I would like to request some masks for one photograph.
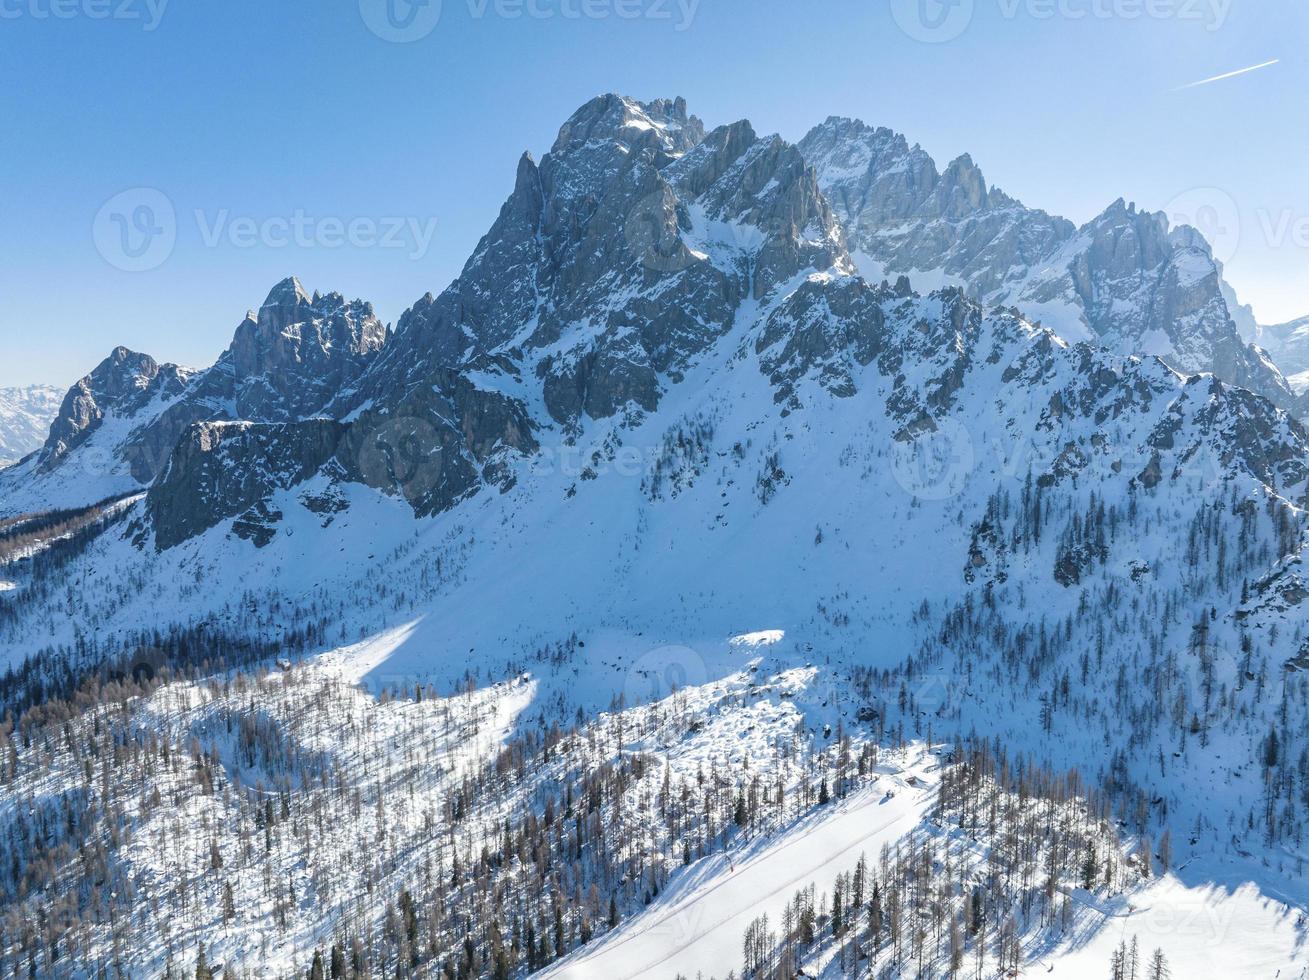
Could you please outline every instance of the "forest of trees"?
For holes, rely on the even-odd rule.
[[[565,678],[585,654],[576,635],[478,664],[445,691],[413,682],[375,695],[299,656],[352,640],[458,582],[476,536],[459,525],[421,555],[407,542],[386,558],[395,572],[357,592],[237,593],[205,622],[157,625],[105,638],[92,631],[10,667],[0,684],[6,714],[0,732],[0,976],[242,976],[278,956],[304,977],[517,977],[549,966],[616,928],[656,900],[681,868],[772,833],[877,781],[876,767],[914,741],[947,747],[933,818],[896,846],[855,864],[830,889],[800,888],[779,920],[754,922],[742,938],[738,977],[792,977],[803,964],[833,960],[848,975],[950,977],[1018,969],[1035,936],[1061,936],[1078,914],[1070,888],[1116,895],[1170,866],[1175,841],[1243,853],[1265,846],[1270,864],[1295,862],[1309,805],[1309,673],[1292,669],[1276,651],[1304,647],[1303,626],[1258,618],[1278,559],[1299,547],[1302,515],[1278,497],[1228,490],[1163,502],[1136,490],[1117,499],[1031,477],[990,497],[981,520],[960,518],[967,564],[945,570],[970,588],[922,599],[911,621],[914,641],[864,657],[876,628],[849,590],[817,598],[804,660],[823,664],[832,735],[793,712],[791,729],[742,759],[711,751],[687,764],[712,721],[765,699],[765,690],[678,694],[658,704],[586,714],[561,683],[527,709],[523,675]],[[150,586],[154,556],[92,596],[71,573],[86,549],[141,534],[130,513],[31,517],[0,529],[0,547],[38,551],[4,567],[22,586],[0,598],[0,642],[26,637],[42,619],[103,619]],[[642,491],[655,507],[747,454],[712,450],[714,425],[698,418],[670,434]],[[1219,767],[1236,803],[1178,822],[1187,776]],[[1127,942],[1105,967],[1112,980],[1166,977],[1167,961]],[[777,442],[764,446],[751,500],[771,507],[789,480]],[[1077,740],[1094,745],[1098,771],[1049,768],[1055,751],[1077,754]],[[1174,563],[1141,557],[1139,542],[1178,530]],[[848,547],[851,531],[818,526],[813,548]],[[210,586],[200,566],[182,588],[198,594]]]
[[[1058,774],[1007,756],[997,745],[956,745],[942,774],[932,819],[873,858],[864,855],[825,892],[819,894],[812,885],[797,890],[778,924],[761,916],[745,932],[740,979],[791,980],[805,964],[835,962],[842,976],[946,978],[1012,976],[1024,967],[1024,947],[1037,936],[1056,939],[1070,932],[1081,912],[1070,892],[1077,887],[1105,896],[1118,894],[1164,869],[1149,852],[1124,853],[1105,802],[1088,801],[1082,778],[1075,772]],[[1141,980],[1142,973],[1123,974]]]
[[[301,944],[297,968],[307,977],[512,977],[538,970],[609,931],[658,897],[679,868],[772,832],[877,780],[878,758],[900,752],[838,729],[826,747],[802,726],[746,762],[687,766],[621,748],[636,738],[695,739],[709,713],[740,710],[741,693],[705,705],[681,693],[655,706],[616,710],[594,722],[567,725],[545,718],[501,729],[519,682],[478,689],[471,680],[444,694],[423,686],[371,695],[321,669],[291,666],[211,679],[128,675],[8,718],[0,735],[0,784],[9,817],[0,828],[0,889],[7,911],[0,925],[0,976],[60,976],[76,963],[109,977],[141,975],[144,948],[164,976],[244,975],[289,936]],[[1053,774],[988,742],[948,748],[933,818],[909,839],[844,874],[831,896],[798,893],[778,935],[763,922],[746,943],[745,975],[779,977],[826,943],[852,967],[866,959],[916,976],[949,975],[961,956],[1009,965],[1033,930],[1063,928],[1072,912],[1059,887],[1069,882],[1114,893],[1149,871],[1120,851],[1105,795],[1091,792],[1076,773]],[[310,922],[330,923],[330,940],[309,944]],[[541,656],[567,658],[564,646]]]

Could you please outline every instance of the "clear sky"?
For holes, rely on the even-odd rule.
[[[388,323],[426,291],[437,292],[455,276],[511,188],[517,156],[527,148],[540,157],[569,113],[596,93],[615,90],[644,99],[681,94],[710,127],[741,118],[793,140],[831,113],[898,128],[944,163],[966,150],[994,183],[1025,201],[1082,223],[1120,196],[1151,209],[1180,208],[1216,229],[1231,281],[1264,323],[1309,313],[1309,75],[1303,54],[1309,18],[1304,0],[843,0],[428,0],[424,7],[392,0],[0,0],[0,180],[0,384],[71,383],[119,343],[195,367],[212,362],[247,309],[258,306],[275,280],[296,273],[308,287],[370,299]],[[1180,86],[1275,59],[1280,63],[1197,87]]]

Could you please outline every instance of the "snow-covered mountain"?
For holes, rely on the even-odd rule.
[[[54,387],[41,385],[0,389],[0,468],[13,464],[41,445],[58,410],[63,393]]]
[[[1171,227],[1165,214],[1140,212],[1120,199],[1083,227],[1024,205],[988,183],[968,155],[961,156],[940,172],[928,154],[896,132],[833,116],[807,134],[799,148],[816,170],[821,187],[848,233],[858,266],[871,279],[906,273],[917,286],[958,285],[984,302],[1011,304],[1073,341],[1088,340],[1122,353],[1158,356],[1185,373],[1211,372],[1225,381],[1259,392],[1283,408],[1298,409],[1294,394],[1272,362],[1243,340],[1227,297],[1234,297],[1204,237],[1187,226]]]
[[[232,343],[211,368],[198,371],[155,362],[150,356],[119,347],[66,394],[40,452],[0,476],[0,516],[84,506],[143,489],[157,477],[190,425],[219,420],[284,422],[317,416],[355,383],[386,341],[386,330],[367,303],[346,300],[338,293],[309,297],[295,278],[288,278],[275,286],[257,313],[251,310],[237,327]]]
[[[1296,393],[1302,395],[1309,387],[1309,317],[1303,317],[1283,324],[1258,326],[1254,341],[1262,346],[1286,376],[1288,383]]]
[[[678,99],[643,103],[611,94],[578,109],[543,159],[520,158],[507,202],[454,284],[415,303],[389,335],[366,308],[280,284],[214,369],[191,375],[122,351],[77,388],[43,452],[0,484],[6,514],[75,493],[65,474],[96,444],[113,460],[118,504],[0,522],[0,644],[11,667],[0,686],[18,718],[0,752],[0,888],[7,915],[0,965],[59,975],[70,961],[147,977],[216,964],[261,975],[649,976],[738,974],[948,976],[956,953],[993,971],[1027,964],[1099,977],[1135,934],[1183,971],[1302,972],[1306,887],[1300,869],[1309,718],[1304,519],[1309,497],[1309,431],[1261,393],[1119,348],[1157,328],[1200,343],[1217,314],[1186,270],[1200,245],[1123,206],[1087,235],[1029,212],[985,185],[965,161],[941,175],[886,133],[881,157],[843,156],[866,207],[825,188],[837,167],[741,121],[709,130]],[[1070,338],[1034,310],[985,298],[1069,278],[1084,327]],[[921,266],[868,236],[926,256],[933,247],[991,287],[914,289]],[[1130,304],[1119,321],[1108,297],[1145,289],[1173,312]],[[1068,264],[1026,262],[1055,248]],[[1189,908],[1201,934],[1174,925]]]

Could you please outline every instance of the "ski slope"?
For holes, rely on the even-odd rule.
[[[919,748],[907,766],[886,766],[875,785],[815,814],[776,839],[760,841],[732,860],[723,854],[675,881],[656,904],[595,947],[559,963],[541,975],[562,980],[628,980],[641,977],[722,976],[739,965],[742,936],[752,920],[764,914],[777,924],[794,892],[813,883],[820,890],[829,889],[836,877],[852,868],[862,853],[873,859],[884,844],[893,844],[923,820],[932,799],[932,757]]]

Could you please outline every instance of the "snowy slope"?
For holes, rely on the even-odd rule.
[[[763,914],[778,923],[794,891],[812,883],[821,889],[830,889],[836,876],[854,866],[861,854],[876,855],[883,845],[895,845],[923,818],[932,798],[921,752],[912,766],[887,765],[885,776],[855,795],[772,838],[755,842],[730,856],[721,856],[692,879],[681,881],[664,893],[658,904],[598,944],[544,972],[542,976],[573,980],[602,977],[624,980],[637,977],[719,975],[739,958],[742,937],[752,920]]]
[[[1299,395],[1309,386],[1309,377],[1305,377],[1309,369],[1309,318],[1301,318],[1281,324],[1266,326],[1261,325],[1256,329],[1254,342],[1264,348],[1287,376],[1289,382]]]
[[[312,951],[368,934],[392,970],[416,941],[391,925],[403,886],[436,900],[454,854],[521,901],[542,873],[539,825],[506,832],[534,842],[483,860],[507,820],[539,821],[599,783],[604,862],[550,861],[562,884],[512,924],[429,919],[453,959],[468,928],[479,970],[526,918],[566,916],[570,933],[537,966],[600,970],[737,969],[742,929],[797,877],[830,889],[864,845],[933,839],[980,876],[998,846],[923,821],[943,778],[911,744],[997,739],[1020,764],[1080,773],[1060,807],[1107,851],[1172,832],[1180,888],[1251,923],[1278,921],[1234,955],[1292,969],[1302,928],[1272,901],[1305,906],[1299,802],[1307,725],[1303,564],[1309,433],[1264,399],[1205,374],[1183,377],[1161,362],[1071,341],[1015,312],[982,306],[950,288],[927,295],[864,281],[812,173],[791,148],[740,123],[707,134],[681,104],[602,98],[578,111],[544,161],[520,160],[513,194],[457,284],[420,302],[324,419],[196,425],[149,492],[100,533],[0,569],[0,635],[15,705],[71,693],[79,680],[182,667],[195,675],[134,694],[121,744],[167,736],[196,771],[133,771],[122,793],[97,781],[93,817],[125,808],[133,842],[105,846],[116,882],[145,882],[178,916],[175,965],[193,966],[200,936],[245,969],[304,970]],[[1046,914],[996,909],[1031,959],[1088,956],[1120,923],[1092,909],[1146,884],[1125,858],[1094,900],[1071,896],[1081,934],[1061,939]],[[47,778],[41,737],[19,754],[23,776],[5,802],[16,821],[28,796],[74,791],[88,753],[49,735],[59,775]],[[650,818],[663,778],[711,798],[689,862],[672,827]],[[880,766],[826,812],[804,803],[845,751],[881,750]],[[754,837],[726,826],[755,774],[783,798]],[[136,970],[162,973],[164,914],[141,911],[143,936],[127,953]],[[289,824],[262,852],[248,843],[278,823],[261,814],[273,783]],[[243,725],[271,746],[260,766],[231,741]],[[116,425],[111,414],[61,464],[64,471]],[[220,922],[229,867],[242,910]],[[615,933],[580,942],[614,902]],[[305,665],[230,681],[279,659]],[[205,895],[197,905],[176,884],[181,870]],[[810,951],[830,976],[836,943]],[[800,866],[779,879],[773,846]],[[576,730],[562,759],[550,730]],[[28,895],[10,907],[26,916],[44,899]],[[321,850],[303,828],[332,825]],[[92,939],[103,964],[112,922]],[[711,771],[730,773],[715,804]]]
[[[39,447],[45,439],[50,423],[58,410],[62,393],[52,386],[34,385],[29,387],[0,389],[0,467],[12,464]]]

